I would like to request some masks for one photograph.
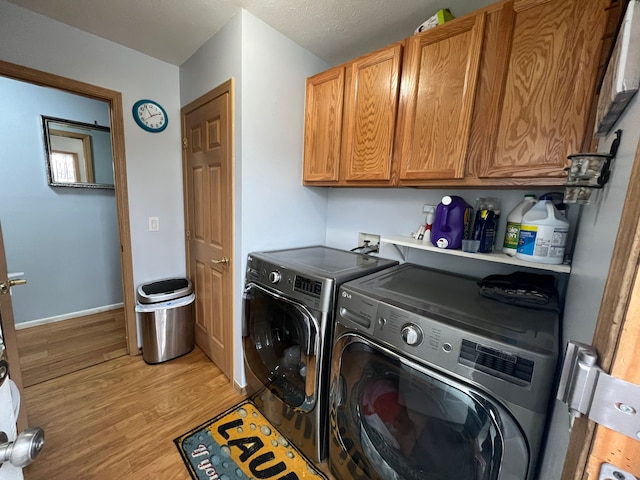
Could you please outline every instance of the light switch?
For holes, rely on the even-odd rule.
[[[149,217],[148,221],[149,223],[149,231],[159,231],[159,217]]]

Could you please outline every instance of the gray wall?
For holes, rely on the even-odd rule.
[[[26,286],[14,289],[13,298],[15,321],[19,323],[122,303],[122,289],[116,207],[113,190],[48,186],[45,164],[45,151],[41,115],[49,116],[109,127],[109,111],[108,104],[87,98],[0,77],[0,96],[3,106],[0,112],[0,218],[2,224],[9,271],[25,272]]]

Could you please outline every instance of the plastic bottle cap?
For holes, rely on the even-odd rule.
[[[452,202],[452,198],[449,196],[444,196],[442,199],[442,204],[447,205],[451,204]]]

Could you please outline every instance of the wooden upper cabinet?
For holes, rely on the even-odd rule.
[[[398,43],[358,59],[348,64],[346,69],[343,132],[343,145],[341,162],[342,176],[345,182],[363,181],[391,181],[391,169],[396,122],[402,53],[402,45]]]
[[[399,172],[399,184],[411,184],[414,180],[459,179],[465,175],[465,163],[484,33],[485,13],[481,13],[458,19],[407,39],[402,76],[396,150],[396,167]]]
[[[475,163],[477,177],[488,179],[521,178],[535,179],[547,185],[564,183],[566,176],[567,155],[581,151],[585,135],[591,133],[587,124],[594,91],[601,45],[606,25],[606,8],[611,0],[517,0],[502,4],[502,8],[489,15],[480,84],[473,121],[473,128],[469,161]]]
[[[341,146],[345,70],[344,66],[338,66],[307,79],[306,88],[306,100],[303,181],[316,182],[337,182],[339,178],[339,166]]]
[[[388,185],[391,179],[391,169],[397,112],[402,54],[402,43],[398,42],[307,79],[303,183],[310,185]]]
[[[616,0],[502,0],[484,8],[307,79],[307,106],[305,122],[304,184],[334,186],[510,187],[531,186],[561,186],[566,180],[567,155],[583,151],[592,136],[596,84],[603,70],[611,3]]]

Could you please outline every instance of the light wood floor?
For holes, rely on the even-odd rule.
[[[127,353],[124,312],[123,307],[99,313],[28,328],[16,330],[16,334],[20,359],[20,364],[24,386],[29,386],[128,354]]]
[[[157,365],[147,365],[140,356],[125,356],[29,387],[25,389],[25,401],[30,425],[45,428],[45,446],[36,461],[24,469],[25,480],[126,480],[131,479],[186,480],[190,477],[172,440],[244,399],[217,367],[197,347],[194,351],[182,357]]]

